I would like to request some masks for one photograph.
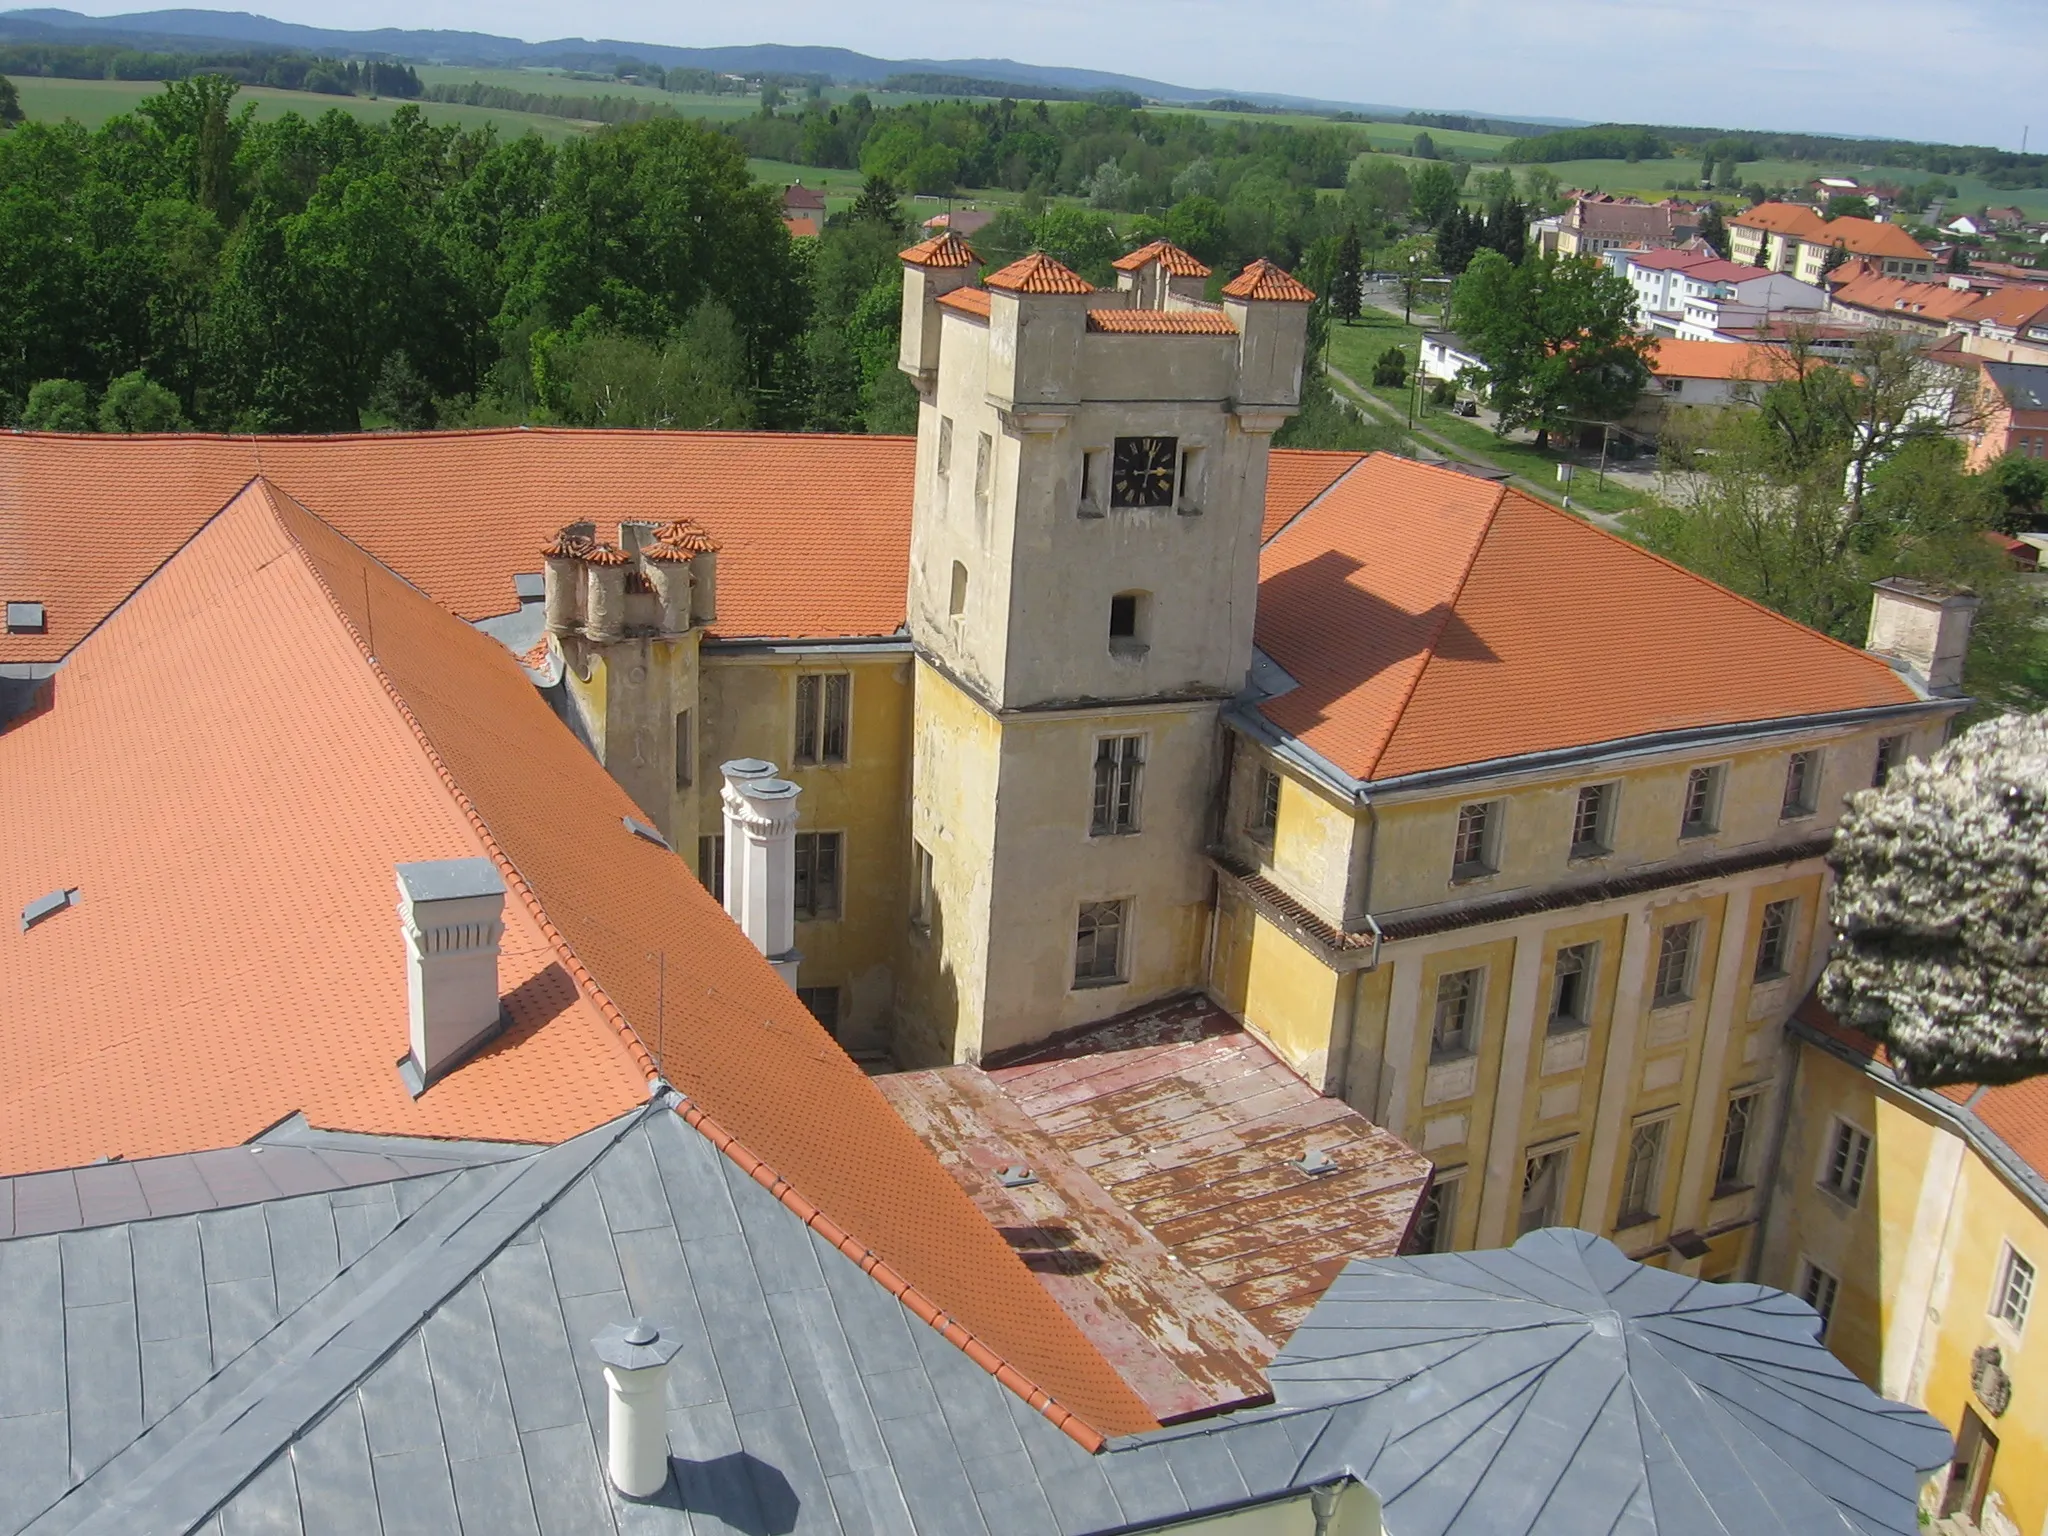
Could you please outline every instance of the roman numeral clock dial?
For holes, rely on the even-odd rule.
[[[1173,504],[1177,458],[1177,438],[1158,436],[1118,437],[1114,443],[1111,480],[1111,505],[1118,508],[1146,508],[1169,507]]]

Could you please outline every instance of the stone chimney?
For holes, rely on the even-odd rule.
[[[596,544],[594,523],[582,522],[565,526],[542,551],[544,566],[544,617],[547,630],[559,638],[581,628],[585,618],[586,585],[582,563],[583,552]]]
[[[794,843],[799,787],[775,776],[775,766],[758,759],[737,759],[721,766],[725,781],[722,799],[726,845],[726,910],[787,983],[794,985],[799,957],[794,948]]]
[[[406,943],[411,1052],[400,1068],[414,1097],[498,1030],[503,1016],[499,992],[498,961],[503,931],[504,882],[493,860],[481,857],[397,864],[400,926]]]
[[[669,1478],[665,1383],[670,1363],[682,1347],[682,1338],[673,1330],[661,1330],[639,1318],[628,1324],[610,1326],[591,1341],[602,1366],[608,1390],[607,1472],[618,1492],[632,1499],[648,1499],[661,1492]]]
[[[1931,697],[1959,696],[1972,627],[1981,600],[1967,589],[1894,576],[1876,582],[1866,649],[1892,662]]]

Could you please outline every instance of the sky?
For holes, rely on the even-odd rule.
[[[1991,145],[2048,149],[2048,6],[2041,0],[1427,0],[1292,0],[1284,6],[1219,0],[760,0],[745,5],[639,0],[222,0],[212,5],[332,28],[451,28],[538,39],[578,36],[699,46],[769,42],[842,46],[885,58],[1005,57],[1032,63],[1095,68],[1187,85],[1443,110],[1672,124],[1819,131]],[[107,15],[155,7],[148,0],[71,0],[65,8]]]

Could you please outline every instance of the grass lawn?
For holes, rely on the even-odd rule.
[[[31,121],[60,121],[69,117],[92,129],[115,116],[133,111],[143,100],[160,92],[161,83],[146,81],[80,80],[14,76],[23,112]],[[374,99],[244,86],[235,100],[255,103],[259,119],[272,120],[293,111],[312,119],[333,108],[373,121],[385,121],[402,102],[396,98]],[[429,121],[473,128],[492,123],[508,138],[532,131],[557,141],[581,130],[578,125],[562,118],[418,101],[421,112]]]

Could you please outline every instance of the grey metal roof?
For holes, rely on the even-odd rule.
[[[1818,1346],[1811,1310],[1760,1287],[1713,1287],[1640,1267],[1582,1234],[1538,1233],[1507,1253],[1353,1264],[1275,1364],[1273,1406],[1124,1440],[1092,1457],[904,1307],[664,1106],[653,1106],[559,1147],[492,1165],[251,1206],[0,1242],[0,1532],[423,1533],[783,1532],[1076,1533],[1137,1529],[1355,1474],[1381,1491],[1392,1533],[1913,1531],[1912,1468],[1946,1459],[1947,1437],[1923,1415],[1881,1403]],[[601,1470],[606,1398],[591,1338],[639,1313],[687,1338],[667,1380],[674,1480],[646,1505],[614,1496]]]
[[[2027,410],[2048,410],[2048,365],[1986,362],[1981,364],[2012,408]]]

